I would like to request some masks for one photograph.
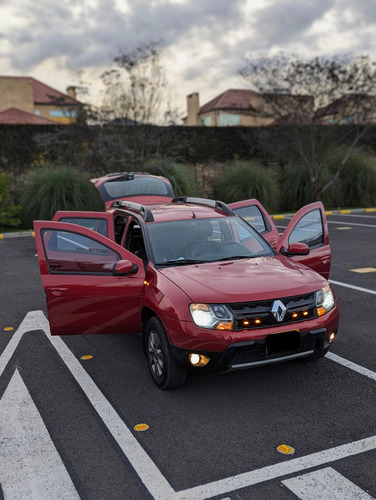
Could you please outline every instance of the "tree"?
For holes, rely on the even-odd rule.
[[[113,59],[117,67],[104,72],[101,77],[105,88],[104,97],[102,105],[102,115],[106,121],[114,121],[121,125],[127,125],[150,124],[158,118],[162,102],[162,94],[167,85],[165,71],[160,62],[160,43],[152,42],[140,46],[133,50],[124,52]]]
[[[270,118],[270,122],[276,125],[284,125],[281,129],[290,159],[295,163],[301,163],[309,175],[312,202],[319,199],[338,180],[347,161],[354,153],[361,139],[372,124],[376,122],[376,63],[368,56],[337,56],[332,58],[316,57],[305,61],[295,56],[282,54],[272,57],[248,58],[244,67],[240,70],[240,74],[260,95],[260,110]],[[333,160],[332,155],[327,155],[329,150],[340,143],[345,146],[342,154]],[[324,169],[331,175],[320,175]],[[329,156],[334,163],[328,161]]]

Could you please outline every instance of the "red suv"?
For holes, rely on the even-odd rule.
[[[306,206],[295,215],[282,236],[276,236],[276,229],[270,217],[256,200],[240,202],[243,215],[256,225],[265,238],[227,205],[218,201],[184,197],[174,199],[169,203],[146,206],[125,201],[115,202],[107,212],[58,212],[53,221],[38,221],[34,223],[41,275],[46,294],[51,335],[83,334],[141,333],[149,369],[155,383],[164,390],[183,384],[189,369],[215,373],[301,358],[317,358],[325,355],[337,333],[339,314],[336,298],[327,280],[330,267],[330,251],[325,211],[320,201]]]

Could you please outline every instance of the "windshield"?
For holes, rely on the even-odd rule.
[[[135,177],[130,179],[126,176],[120,177],[107,181],[98,188],[105,202],[114,199],[136,196],[147,195],[151,195],[173,197],[172,187],[161,178],[148,176],[141,177]]]
[[[220,217],[222,218],[194,219],[155,223],[148,225],[149,240],[151,245],[154,263],[162,265],[181,265],[202,262],[212,262],[216,261],[240,259],[273,255],[273,251],[269,245],[252,227],[239,217]]]

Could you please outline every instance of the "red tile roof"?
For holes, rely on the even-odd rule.
[[[13,124],[38,125],[59,125],[58,122],[24,111],[14,107],[12,107],[5,110],[0,111],[0,124]]]
[[[49,86],[31,77],[4,76],[0,76],[0,78],[13,79],[23,80],[27,80],[31,81],[32,85],[34,104],[51,104],[51,100],[55,104],[61,101],[61,104],[68,105],[78,105],[81,103],[76,99],[56,90]]]
[[[217,109],[229,109],[250,110],[254,109],[251,104],[251,99],[259,95],[252,90],[234,89],[229,89],[218,96],[206,104],[201,107],[199,113],[200,114]]]

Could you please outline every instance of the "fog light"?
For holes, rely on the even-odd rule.
[[[198,367],[202,367],[206,365],[210,360],[210,357],[205,356],[200,354],[194,353],[190,353],[189,356],[189,362],[190,362],[192,366]]]
[[[330,343],[334,341],[336,336],[336,334],[337,333],[333,332],[329,335],[329,341]]]

